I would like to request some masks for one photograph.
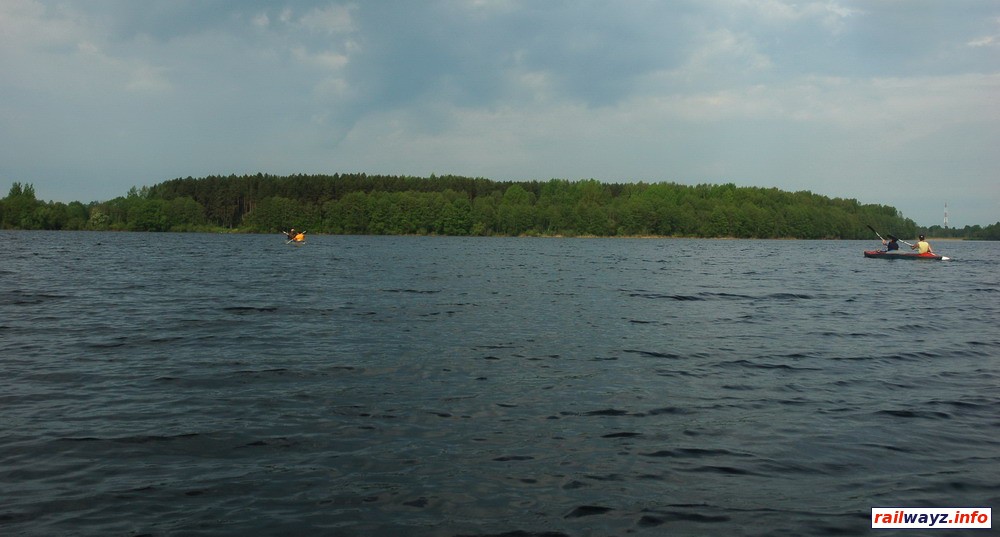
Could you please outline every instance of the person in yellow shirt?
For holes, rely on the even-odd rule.
[[[932,254],[934,253],[930,245],[925,239],[925,235],[919,235],[919,240],[915,245],[911,245],[911,249],[915,249],[918,250],[918,254],[930,253]]]

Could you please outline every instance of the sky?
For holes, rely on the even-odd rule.
[[[163,0],[0,0],[0,196],[14,181],[34,185],[37,198],[49,201],[106,201],[139,187],[181,177],[267,173],[278,175],[356,173],[420,176],[451,174],[505,181],[597,179],[606,182],[722,183],[799,191],[893,206],[921,226],[942,225],[946,203],[952,228],[1000,222],[1000,5],[997,0],[663,0],[371,0],[359,1]]]

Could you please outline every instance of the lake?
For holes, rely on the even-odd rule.
[[[336,536],[867,535],[872,506],[991,507],[1000,503],[1000,243],[932,241],[935,250],[953,261],[898,261],[862,258],[878,241],[818,241],[310,236],[303,246],[286,245],[282,235],[239,235],[0,231],[0,533],[7,535],[331,535]]]

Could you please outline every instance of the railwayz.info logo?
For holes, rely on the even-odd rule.
[[[992,509],[981,507],[920,508],[912,507],[872,507],[872,529],[961,529],[965,528],[974,529],[988,529],[992,527]]]

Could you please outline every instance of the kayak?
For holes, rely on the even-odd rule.
[[[864,251],[864,257],[869,258],[892,259],[923,260],[948,260],[948,257],[930,253],[919,254],[915,253],[908,253],[880,251]]]
[[[305,243],[305,232],[300,232],[293,237],[289,238],[285,244],[293,244],[300,245]]]

